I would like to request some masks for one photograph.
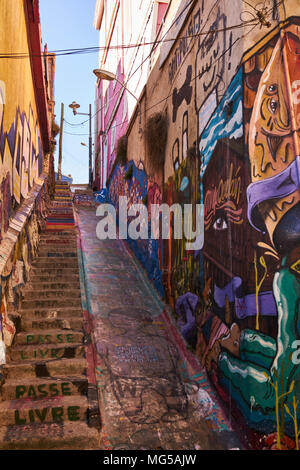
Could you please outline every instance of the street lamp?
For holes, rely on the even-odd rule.
[[[81,141],[81,145],[87,147],[89,146],[85,143],[83,142],[82,142]],[[94,143],[92,143],[92,146],[94,146]]]
[[[107,71],[103,69],[94,69],[93,72],[98,79],[103,80],[107,80],[112,81],[116,80],[123,88],[127,90],[132,97],[137,101],[139,112],[139,123],[141,123],[141,108],[139,99],[126,87],[126,85],[119,80],[118,79],[115,74],[109,71]]]
[[[92,189],[92,136],[91,121],[92,117],[91,113],[91,103],[89,106],[89,113],[82,113],[77,111],[77,109],[81,106],[75,101],[74,101],[68,106],[73,110],[73,114],[75,115],[79,114],[80,115],[84,115],[89,116],[89,185]]]

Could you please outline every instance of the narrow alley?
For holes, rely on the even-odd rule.
[[[243,455],[236,451],[300,450],[300,3],[295,0],[0,0],[0,451],[63,450],[93,455],[101,464],[119,464],[119,456],[145,450],[149,463],[172,464],[174,454],[196,457],[201,465],[202,451],[229,451],[226,455]]]
[[[4,369],[3,400],[0,404],[0,449],[32,449],[167,450],[235,449],[241,446],[212,389],[203,370],[196,364],[171,320],[166,308],[159,298],[132,254],[120,240],[99,240],[96,236],[96,206],[73,205],[68,183],[57,183],[54,198],[49,209],[45,230],[41,233],[37,259],[33,263],[30,281],[24,289],[19,330],[8,353],[8,361]]]
[[[108,450],[177,449],[186,450],[242,448],[239,441],[220,406],[215,393],[209,384],[205,372],[192,357],[170,318],[166,307],[160,300],[134,256],[120,240],[99,240],[96,236],[96,225],[98,221],[94,207],[82,207],[78,205],[75,211],[80,240],[80,248],[82,260],[81,271],[85,284],[86,296],[84,309],[89,316],[95,349],[95,368],[102,426],[100,448]]]

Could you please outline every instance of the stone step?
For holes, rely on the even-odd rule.
[[[24,301],[34,300],[63,299],[72,299],[81,298],[81,296],[80,289],[76,288],[78,289],[68,290],[63,290],[65,289],[57,290],[59,289],[51,290],[42,290],[44,289],[38,290],[31,290],[27,289],[27,291],[24,291],[25,297]]]
[[[84,334],[82,331],[66,330],[57,329],[42,331],[36,329],[29,332],[21,332],[16,335],[14,339],[14,347],[18,345],[36,345],[45,346],[51,344],[82,343],[84,338]]]
[[[69,376],[82,375],[86,374],[86,358],[73,358],[71,359],[65,358],[63,359],[57,359],[46,362],[45,361],[33,362],[7,363],[4,368],[4,374],[7,380],[17,380],[20,378],[42,378],[49,377],[53,378]]]
[[[59,250],[55,249],[57,248],[50,247],[49,248],[40,250],[38,252],[38,258],[41,259],[57,259],[58,257],[59,261],[62,257],[63,259],[68,258],[77,258],[77,249],[72,250],[72,252],[69,247],[67,251],[66,248]]]
[[[74,253],[77,257],[77,245],[75,244],[72,245],[68,244],[50,244],[46,245],[40,245],[39,249],[38,250],[38,256],[45,257],[54,252],[58,254],[58,257],[63,256],[64,256],[64,253]]]
[[[63,231],[50,222],[46,231],[42,232],[38,250],[38,256],[34,262],[30,271],[30,279],[23,291],[20,328],[14,339],[13,345],[7,349],[6,363],[3,370],[5,381],[1,389],[0,416],[0,449],[98,449],[100,442],[99,428],[100,422],[96,387],[88,383],[86,354],[88,350],[85,344],[84,321],[82,309],[79,270],[77,256],[77,227],[68,226],[73,217],[72,203],[63,202],[72,198],[61,194],[56,195],[62,202],[55,202],[49,212],[49,220],[66,222]]]
[[[39,247],[50,246],[56,247],[57,246],[67,246],[71,245],[76,246],[77,239],[76,235],[75,237],[72,236],[71,238],[67,237],[56,237],[53,235],[49,233],[47,238],[41,238],[40,240]]]
[[[19,425],[35,423],[39,424],[44,423],[49,423],[58,422],[63,423],[67,421],[77,422],[82,421],[87,422],[87,417],[88,401],[86,397],[80,395],[76,396],[68,396],[47,398],[31,400],[25,399],[20,399],[0,402],[0,425]]]
[[[67,258],[62,260],[60,259],[56,259],[45,257],[44,258],[38,257],[32,264],[33,269],[36,268],[58,268],[56,269],[65,268],[74,268],[78,267],[78,262],[77,258]]]
[[[85,357],[85,352],[83,343],[62,343],[58,344],[51,343],[47,344],[27,345],[20,345],[11,347],[7,352],[7,362],[39,362],[44,361],[42,362],[50,361],[54,359],[58,359],[69,358],[69,359],[76,358]]]
[[[74,220],[73,211],[71,210],[67,212],[58,211],[58,210],[54,212],[53,211],[50,215],[48,212],[47,222],[62,223],[66,221],[72,221]]]
[[[69,207],[73,208],[73,202],[71,201],[65,201],[67,202],[59,201],[52,201],[51,207],[59,207],[64,208]]]
[[[69,205],[71,206],[73,205],[72,202],[62,203],[58,202],[60,201],[55,201],[54,198],[51,202],[51,206],[49,207],[54,207],[58,205],[58,204],[62,204],[63,207],[67,206],[65,205],[69,206]]]
[[[69,230],[61,229],[63,230],[58,229],[57,230],[53,230],[51,234],[50,235],[61,237],[68,236],[69,234]],[[41,232],[41,234],[42,238],[50,236],[48,235],[50,234],[46,231]],[[73,235],[76,235],[76,229],[74,229],[74,231]]]
[[[22,377],[17,380],[9,380],[2,386],[2,400],[30,399],[33,400],[43,398],[49,398],[63,396],[80,395],[87,396],[88,392],[88,381],[86,377],[82,376],[66,376],[64,377],[58,377],[34,378]]]
[[[65,207],[67,208],[59,207],[52,207],[52,208],[48,210],[48,215],[47,213],[48,218],[52,216],[56,216],[58,215],[63,217],[66,216],[73,216],[73,211],[72,207]]]
[[[49,275],[49,277],[56,276],[63,276],[66,278],[64,279],[69,279],[69,275],[79,275],[79,267],[74,268],[76,267],[70,268],[71,267],[65,268],[58,268],[46,267],[48,268],[40,267],[32,267],[30,272],[33,273],[30,275],[36,276],[40,276],[44,277],[45,273]]]
[[[0,449],[5,450],[75,450],[96,450],[100,448],[100,434],[98,430],[83,422],[77,422],[65,421],[62,423],[49,423],[6,426],[0,427]]]
[[[78,251],[76,246],[72,247],[68,246],[57,247],[59,246],[48,245],[50,246],[46,247],[39,248],[38,253],[38,257],[41,258],[57,259],[58,258],[59,260],[67,258],[76,258],[78,255]]]
[[[64,299],[59,299],[57,300],[56,298],[44,300],[22,300],[22,310],[35,309],[33,310],[42,309],[51,309],[53,310],[57,308],[67,308],[76,307],[77,309],[81,307],[81,301],[80,297],[73,299],[71,298],[63,300]]]
[[[78,308],[68,308],[46,309],[45,308],[39,309],[34,309],[20,310],[20,313],[22,320],[32,319],[39,320],[63,319],[69,320],[72,317],[77,317],[82,319],[82,307]]]
[[[76,240],[77,236],[77,233],[75,227],[72,232],[71,230],[65,231],[61,231],[53,230],[48,232],[46,231],[41,233],[40,237],[41,241],[52,240],[64,240],[68,239],[68,240],[72,241]]]
[[[76,283],[80,282],[79,273],[79,272],[75,274],[68,273],[67,276],[65,274],[61,274],[51,275],[47,276],[46,274],[40,275],[36,274],[31,271],[30,274],[30,281],[33,285],[35,282],[39,284],[44,283],[63,283],[65,282]]]
[[[71,198],[71,194],[68,188],[62,187],[56,189],[54,194],[54,198],[61,197],[66,197]]]
[[[68,207],[62,207],[58,208],[54,206],[50,206],[48,210],[48,214],[55,211],[61,211],[62,213],[66,213],[68,211],[72,213],[73,213],[73,211],[72,207],[66,206]]]
[[[80,286],[79,277],[76,281],[72,282],[38,282],[38,279],[34,282],[28,282],[22,292],[25,293],[35,291],[39,291],[39,290],[43,291],[47,290],[48,291],[55,290],[53,291],[66,290],[80,290]]]
[[[21,331],[29,332],[36,329],[42,330],[53,329],[62,329],[66,330],[77,329],[81,329],[83,326],[83,319],[79,317],[71,317],[67,319],[63,318],[43,319],[37,319],[33,317],[31,318],[26,317],[21,319]]]
[[[59,253],[70,252],[77,253],[77,245],[76,241],[67,241],[65,242],[61,240],[56,241],[58,242],[45,243],[45,242],[39,244],[38,253],[42,255],[44,253],[49,253],[54,252]]]
[[[38,257],[41,258],[51,258],[49,259],[56,258],[73,258],[77,257],[77,248],[72,249],[69,247],[59,247],[59,250],[56,246],[54,247],[50,246],[46,248],[40,248],[38,252]]]

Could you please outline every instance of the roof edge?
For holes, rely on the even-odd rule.
[[[100,30],[101,25],[103,17],[104,9],[104,0],[97,0],[95,11],[94,20],[93,24],[95,28],[95,29]]]
[[[24,9],[27,28],[28,45],[29,47],[31,68],[34,87],[37,111],[44,151],[46,153],[50,151],[50,143],[51,137],[50,124],[48,114],[47,94],[46,87],[44,69],[41,34],[41,30],[39,10],[39,0],[23,0],[24,4]]]

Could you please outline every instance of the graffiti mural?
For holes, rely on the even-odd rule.
[[[142,164],[137,167],[132,160],[124,166],[117,165],[113,173],[108,186],[108,191],[107,198],[116,208],[117,217],[118,213],[119,196],[127,196],[128,209],[133,204],[143,204],[148,207],[149,221],[148,231],[151,231],[150,210],[151,204],[159,204],[161,201],[161,194],[158,185],[149,180]],[[128,238],[128,244],[147,272],[149,277],[160,294],[163,296],[164,292],[162,281],[161,261],[161,240],[150,239],[141,239],[133,240]]]
[[[236,416],[245,420],[250,429],[264,433],[276,432],[277,446],[285,434],[294,437],[297,418],[296,402],[299,398],[299,362],[295,354],[299,338],[299,303],[300,295],[299,272],[299,140],[297,120],[299,116],[298,101],[299,57],[296,53],[299,43],[296,27],[290,26],[284,33],[276,36],[244,64],[235,77],[200,138],[199,149],[202,160],[200,183],[205,209],[205,241],[203,250],[204,272],[202,296],[204,303],[197,320],[198,332],[196,354],[208,371],[222,397],[236,407]]]
[[[267,20],[273,20],[265,34],[252,36],[246,46],[239,43],[238,31],[226,27],[239,19],[239,12],[230,15],[221,5],[199,2],[195,4],[168,57],[164,55],[165,66],[158,69],[169,91],[168,100],[163,110],[169,116],[169,125],[164,168],[160,175],[147,175],[135,160],[115,168],[108,188],[109,198],[116,205],[119,196],[127,196],[129,204],[142,203],[147,205],[149,214],[151,203],[179,204],[204,205],[204,231],[203,244],[193,250],[185,250],[185,241],[174,238],[174,222],[171,218],[169,239],[127,241],[161,294],[171,307],[178,329],[208,375],[226,406],[243,431],[252,447],[258,448],[284,445],[286,439],[292,439],[297,449],[299,444],[295,439],[300,413],[297,407],[300,396],[300,327],[299,323],[300,305],[300,156],[299,128],[300,124],[300,51],[299,17],[288,18],[281,30],[276,21],[275,5]],[[147,85],[147,108],[152,106],[151,87]],[[134,147],[136,137],[128,136],[129,148]]]
[[[291,27],[277,37],[245,65],[245,109],[253,108],[248,123],[248,147],[251,176],[251,184],[247,187],[248,213],[249,223],[260,232],[266,232],[270,240],[270,247],[266,247],[265,257],[277,259],[276,271],[273,277],[273,296],[276,303],[278,328],[277,333],[272,336],[263,335],[258,320],[255,330],[242,330],[240,338],[240,357],[234,358],[223,352],[219,358],[219,366],[221,373],[221,381],[227,389],[230,381],[234,399],[253,427],[274,430],[280,425],[280,429],[290,434],[294,431],[294,421],[289,408],[295,397],[299,398],[299,364],[293,357],[293,350],[299,338],[299,303],[300,295],[299,272],[299,218],[300,212],[299,196],[299,141],[297,121],[293,119],[293,115],[300,117],[296,90],[299,79],[299,56],[296,52],[300,44],[297,28]],[[259,71],[258,64],[262,57],[267,58],[265,70]],[[261,259],[260,262],[267,271],[269,263]],[[294,93],[290,96],[289,84]],[[280,410],[280,421],[278,417],[278,406]]]
[[[7,132],[3,128],[3,123],[5,112],[5,88],[2,81],[0,83],[2,100],[0,116],[0,152],[1,156],[0,171],[0,175],[2,182],[1,190],[7,200],[11,203],[8,190],[14,199],[13,207],[20,203],[27,195],[29,190],[37,180],[42,171],[43,161],[43,157],[39,127],[34,117],[31,106],[27,117],[24,111],[17,110],[15,121],[11,126]],[[4,225],[7,224],[7,219],[11,209],[6,203],[3,208],[7,215],[4,218]]]

